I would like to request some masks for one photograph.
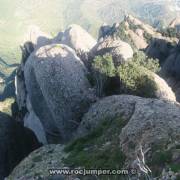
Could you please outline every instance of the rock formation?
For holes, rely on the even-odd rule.
[[[86,77],[86,69],[80,59],[76,55],[74,51],[70,48],[64,45],[58,44],[53,44],[48,46],[45,46],[32,53],[28,59],[25,65],[24,72],[26,87],[27,92],[33,109],[35,113],[41,121],[45,130],[49,142],[51,142],[51,137],[55,137],[58,142],[68,140],[72,137],[72,133],[77,127],[82,115],[86,111],[90,104],[92,100],[91,95],[90,85]]]
[[[166,151],[169,147],[176,147],[176,145],[180,143],[179,141],[180,129],[180,120],[179,122],[180,114],[180,105],[174,102],[169,102],[160,100],[150,99],[146,99],[134,96],[120,95],[122,96],[113,96],[105,98],[93,105],[85,115],[78,129],[78,137],[80,137],[89,134],[94,131],[94,129],[104,122],[116,120],[117,118],[121,118],[126,124],[122,130],[119,135],[119,140],[121,147],[127,158],[126,163],[131,167],[136,164],[136,160],[138,153],[140,147],[142,147],[144,152],[147,150],[146,158],[147,162],[151,160],[147,157],[152,157],[156,150]],[[142,156],[138,161],[143,161]],[[153,148],[157,147],[157,149]]]
[[[159,38],[156,38],[152,39],[152,40],[148,46],[146,50],[146,54],[151,57],[155,59],[158,58],[161,64],[165,62],[165,61],[172,51],[174,47],[172,42],[166,39]]]
[[[179,49],[179,45],[177,45],[177,47],[173,49],[172,53],[170,54],[169,55],[166,59],[164,64],[162,68],[162,73],[166,76],[171,76],[179,80],[180,78],[180,64],[179,57],[180,59]]]
[[[179,163],[180,125],[180,105],[176,101],[175,91],[178,98],[179,84],[179,55],[178,53],[179,47],[173,44],[174,39],[168,37],[164,37],[155,29],[130,15],[125,18],[124,23],[116,23],[112,27],[104,24],[99,31],[99,38],[97,43],[84,29],[77,25],[72,25],[66,30],[60,33],[53,39],[43,34],[43,41],[37,41],[41,35],[38,30],[33,33],[33,39],[29,38],[22,48],[23,53],[22,62],[17,71],[16,80],[16,101],[20,111],[23,115],[23,119],[21,119],[26,127],[33,130],[38,140],[44,144],[58,144],[56,145],[47,145],[39,149],[32,153],[21,162],[7,179],[33,179],[34,177],[46,179],[50,177],[47,169],[68,167],[75,168],[111,168],[114,166],[120,168],[136,168],[139,174],[133,178],[138,179],[142,179],[150,174],[161,177],[161,173],[171,168],[176,171]],[[105,92],[99,100],[95,95],[94,90],[96,87],[94,80],[93,68],[92,62],[96,56],[102,56],[104,58],[98,57],[99,61],[108,59],[109,66],[98,64],[101,72],[99,78],[107,79],[101,71],[105,67],[104,71],[110,74],[107,85],[109,91],[113,89],[112,96],[107,97]],[[154,96],[145,98],[129,95],[127,91],[122,92],[122,72],[120,68],[129,64],[130,70],[124,70],[123,72],[126,77],[124,82],[129,83],[132,90],[129,94],[134,94],[135,90],[140,91],[143,86],[143,95],[149,91]],[[153,60],[139,53],[138,49],[144,49],[147,55],[160,60],[162,67],[162,72],[158,75],[154,73],[160,67]],[[74,179],[79,177],[75,175],[70,177],[60,176],[53,176],[49,179]],[[1,167],[4,168],[5,160],[0,158],[0,174],[4,172]],[[159,76],[162,75],[172,81],[167,84],[165,80]],[[8,132],[9,136],[7,148],[9,148],[11,134],[13,134]],[[113,94],[124,92],[127,94],[115,95]],[[134,52],[137,52],[137,57],[133,56]],[[174,92],[168,85],[169,84],[173,88]],[[0,150],[0,155],[5,152]],[[118,92],[115,90],[118,85]],[[86,69],[85,65],[90,68]],[[107,54],[111,56],[103,56]],[[136,88],[142,86],[141,89]],[[142,94],[137,94],[144,97]],[[4,176],[8,175],[9,171]]]
[[[115,66],[117,66],[121,64],[122,63],[127,61],[133,57],[133,51],[131,47],[128,43],[124,42],[119,39],[109,36],[103,39],[100,39],[100,40],[94,48],[90,51],[92,57],[94,57],[98,55],[102,55],[101,56],[108,53],[111,55],[112,55]]]
[[[177,164],[179,156],[177,146],[179,144],[180,126],[179,117],[180,119],[180,104],[154,99],[147,99],[134,96],[124,95],[119,96],[111,96],[103,99],[94,104],[84,116],[78,129],[76,137],[77,139],[70,146],[72,150],[73,146],[81,149],[75,151],[80,158],[78,151],[85,152],[83,158],[91,159],[89,157],[93,158],[94,146],[90,146],[93,142],[93,138],[95,138],[95,143],[98,139],[101,133],[108,134],[110,131],[112,136],[105,136],[105,144],[104,144],[96,149],[96,155],[101,152],[107,152],[114,146],[113,142],[117,137],[118,141],[115,145],[120,149],[118,149],[118,154],[122,151],[125,155],[125,162],[123,165],[124,168],[130,167],[131,168],[135,168],[143,175],[145,170],[149,170],[147,164],[151,163],[150,168],[153,168],[152,161],[156,157],[159,152],[164,153],[170,150],[172,159],[169,160],[169,163]],[[9,176],[8,180],[12,178],[17,179],[24,178],[28,180],[32,178],[37,174],[37,177],[47,178],[49,174],[43,169],[54,169],[54,167],[63,168],[68,167],[66,160],[71,156],[71,150],[68,154],[62,145],[48,145],[32,153],[14,169],[13,173]],[[116,131],[111,127],[119,121],[118,127]],[[67,177],[59,176],[52,176],[55,178],[66,180]],[[163,162],[161,162],[160,172],[162,172],[162,168],[167,164]],[[101,155],[101,159],[95,159],[98,164],[100,160],[103,161],[103,157]],[[73,164],[73,168],[77,168],[77,164]],[[119,159],[119,163],[122,163],[123,159]],[[77,176],[70,177],[74,180]],[[82,150],[84,143],[86,148]],[[90,140],[91,144],[86,145]],[[103,155],[109,157],[110,155],[105,154]],[[133,178],[138,179],[138,176]],[[159,161],[155,162],[159,164]],[[103,127],[105,128],[103,132]]]
[[[72,25],[70,25],[67,30],[66,29],[64,33],[61,33],[56,37],[54,41],[57,43],[65,44],[66,45],[70,47],[76,51],[89,52],[94,45],[95,47],[96,41],[87,31],[85,31],[81,26],[74,24]]]

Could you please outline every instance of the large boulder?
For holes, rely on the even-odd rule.
[[[117,119],[121,119],[122,123],[119,126],[119,138],[120,148],[124,153],[126,157],[126,167],[128,166],[132,168],[139,168],[140,171],[145,170],[145,173],[148,173],[148,168],[146,165],[148,164],[153,171],[157,168],[163,169],[167,164],[171,166],[171,164],[177,165],[179,162],[178,158],[180,157],[179,153],[177,154],[178,150],[178,146],[180,142],[180,105],[174,102],[169,102],[161,100],[153,99],[147,99],[134,96],[124,95],[116,96],[107,97],[94,104],[85,115],[78,129],[77,137],[83,137],[93,132],[95,128],[99,127],[100,124],[106,124],[110,121],[116,123]],[[158,154],[159,156],[170,153],[169,157],[168,155],[169,160],[159,158],[157,160]],[[108,137],[107,141],[113,137]],[[160,165],[157,167],[158,164],[162,164]],[[124,125],[122,129],[122,124]]]
[[[15,168],[11,174],[7,179],[12,180],[10,179],[17,180],[22,179],[31,180],[35,178],[38,179],[38,178],[43,179],[54,179],[63,180],[66,178],[62,178],[62,176],[55,177],[55,175],[50,177],[49,171],[50,169],[59,168],[63,168],[63,164],[62,159],[66,157],[68,155],[63,152],[63,148],[65,148],[61,145],[47,145],[33,152],[27,157]]]
[[[16,116],[16,120],[23,122],[25,127],[26,127],[32,130],[35,134],[39,141],[40,142],[46,145],[47,141],[44,129],[41,122],[35,113],[33,109],[27,93],[25,82],[24,71],[24,67],[27,60],[30,55],[34,50],[34,45],[30,42],[26,42],[22,48],[22,61],[16,71],[15,82],[15,89],[16,101],[18,108],[17,112],[19,112],[14,116]]]
[[[37,140],[33,132],[25,128],[20,124],[15,121],[8,116],[2,113],[0,113],[0,179],[3,180],[21,160],[25,157],[31,152],[39,147],[40,147],[40,145]]]
[[[67,158],[68,154],[64,151],[64,146],[63,146],[59,144],[57,145],[48,145],[44,146],[33,152],[27,157],[17,166],[6,180],[18,180],[22,179],[29,180],[39,179],[58,180],[77,180],[81,179],[86,180],[92,179],[92,180],[96,177],[90,179],[87,175],[82,177],[82,174],[79,178],[78,175],[73,173],[70,175],[60,174],[56,173],[56,169],[62,169],[66,171],[70,170],[70,168],[64,163],[64,159]]]
[[[94,57],[100,55],[102,56],[103,55],[108,53],[112,55],[114,63],[117,66],[127,61],[133,57],[133,51],[131,47],[128,43],[122,41],[118,38],[114,38],[110,36],[104,38],[101,38],[97,44],[91,51],[91,56]]]
[[[59,43],[67,45],[76,51],[89,52],[95,45],[97,43],[95,39],[85,30],[80,26],[75,24],[71,25],[70,25],[66,31],[62,34],[63,33],[59,33],[57,37],[54,39]]]
[[[71,139],[73,132],[77,127],[83,113],[86,112],[91,102],[94,101],[94,96],[87,78],[87,73],[86,69],[84,65],[72,49],[65,45],[59,44],[53,44],[48,46],[44,46],[31,54],[26,63],[24,68],[24,72],[26,88],[30,101],[32,108],[37,116],[41,121],[47,136],[48,142],[63,142]]]

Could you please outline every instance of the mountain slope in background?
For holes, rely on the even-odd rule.
[[[100,25],[104,22],[110,24],[121,21],[125,14],[130,13],[154,25],[162,24],[166,24],[174,18],[178,16],[180,10],[179,5],[179,1],[175,0],[161,0],[157,1],[153,0],[139,0],[133,1],[129,0],[125,1],[121,0],[76,0],[78,1],[70,0],[55,0],[51,1],[47,0],[14,0],[13,2],[9,0],[0,0],[0,57],[10,64],[17,62],[19,62],[20,56],[20,51],[19,46],[23,39],[23,34],[26,32],[29,25],[36,25],[40,27],[43,31],[48,32],[52,34],[56,33],[66,28],[70,24],[74,23],[78,24],[82,26],[95,36],[97,35],[97,30]],[[163,20],[166,19],[166,22]]]

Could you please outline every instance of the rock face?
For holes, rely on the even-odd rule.
[[[128,14],[125,18],[125,22],[126,20],[129,24],[133,24],[133,25],[141,27],[141,28],[149,34],[153,36],[159,33],[157,33],[157,32],[153,27],[149,25],[144,23],[138,19],[133,16],[129,14],[129,16]]]
[[[127,158],[126,160],[128,165],[133,165],[136,161],[138,151],[140,147],[145,151],[149,148],[150,150],[148,151],[149,155],[146,154],[147,159],[152,156],[153,151],[151,151],[155,146],[165,148],[173,146],[180,143],[180,105],[173,102],[169,102],[160,100],[152,99],[146,99],[134,96],[122,95],[118,96],[113,96],[105,98],[93,105],[85,115],[78,129],[78,137],[86,135],[94,131],[97,126],[105,121],[110,121],[116,118],[120,117],[127,122],[119,135],[119,140],[121,147]],[[142,162],[143,161],[142,157],[139,157],[139,161]]]
[[[169,56],[166,60],[162,68],[162,73],[166,76],[171,76],[179,80],[180,78],[180,62],[179,58],[180,58],[179,50],[180,46],[178,45]]]
[[[170,28],[175,28],[177,32],[180,32],[180,18],[176,17],[178,18],[173,19],[169,25]]]
[[[128,43],[124,42],[119,39],[109,36],[103,39],[102,37],[100,40],[97,44],[92,50],[91,53],[92,57],[94,57],[98,55],[103,55],[107,53],[111,54],[113,58],[114,64],[117,66],[124,62],[128,61],[129,59],[133,57],[133,51],[131,47]]]
[[[70,26],[69,27],[63,34],[63,36],[61,32],[55,39],[60,40],[59,42],[57,41],[59,43],[67,45],[76,51],[89,52],[92,47],[97,43],[95,39],[86,31],[80,26],[75,24],[74,24]]]
[[[145,49],[148,45],[143,36],[143,34],[141,30],[138,31],[138,33],[133,32],[135,31],[129,30],[127,32],[132,40],[137,49]]]
[[[17,166],[12,173],[7,179],[12,180],[10,179],[17,180],[22,179],[31,180],[35,178],[51,179],[51,176],[50,178],[48,169],[59,168],[63,168],[63,164],[62,159],[67,156],[63,151],[63,146],[61,145],[47,145],[37,150],[32,153]],[[64,178],[60,176],[56,177],[57,176],[52,176],[52,180],[57,178],[59,180],[64,180]]]
[[[165,39],[157,38],[153,38],[146,50],[146,54],[151,57],[155,59],[156,58],[160,60],[160,64],[161,63],[165,62],[166,59],[170,54],[173,48],[172,43],[169,41]]]
[[[165,80],[160,77],[154,73],[150,72],[152,73],[150,73],[153,78],[154,82],[155,83],[157,88],[155,94],[158,99],[173,101],[176,101],[176,97],[173,91],[172,90],[168,85]]]
[[[20,124],[16,122],[8,116],[2,113],[0,113],[0,163],[0,179],[3,180],[21,160],[25,157],[31,152],[39,147],[40,147],[40,145],[37,140],[34,134],[29,130],[25,128]]]
[[[69,140],[72,136],[73,131],[76,129],[83,113],[86,112],[93,98],[89,83],[86,77],[86,69],[80,59],[78,58],[73,50],[65,45],[53,44],[54,45],[45,46],[32,53],[28,59],[25,65],[24,70],[26,89],[33,109],[35,113],[41,121],[47,136],[48,142],[61,142]]]
[[[32,130],[35,134],[39,141],[40,142],[44,144],[47,144],[47,140],[45,131],[43,126],[40,120],[35,113],[33,109],[30,101],[28,96],[27,94],[26,101],[26,107],[28,111],[25,116],[23,120],[24,124],[24,126]]]
[[[28,98],[25,82],[24,71],[24,67],[27,60],[30,55],[34,50],[34,45],[30,42],[26,42],[22,48],[21,46],[22,52],[22,61],[16,72],[15,81],[16,93],[16,100],[18,107],[18,109],[21,115],[20,116],[22,117],[18,117],[19,121],[23,121],[25,127],[26,127],[32,130],[35,134],[39,141],[40,142],[44,144],[48,143],[47,142],[44,129],[39,119],[35,113],[33,109],[30,101],[29,100],[29,96]]]
[[[166,79],[168,80],[166,80],[169,85],[173,90],[176,96],[177,103],[178,102],[180,102],[180,81],[175,79],[176,78],[170,77],[168,78]]]

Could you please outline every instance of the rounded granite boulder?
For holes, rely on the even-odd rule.
[[[73,132],[77,127],[81,119],[82,114],[87,111],[89,106],[94,99],[93,93],[91,87],[87,78],[87,71],[82,61],[78,58],[73,49],[65,45],[59,44],[53,44],[51,45],[45,46],[32,53],[28,59],[25,65],[24,70],[25,81],[27,93],[29,97],[32,108],[42,123],[47,136],[48,142],[62,142],[71,139]]]

